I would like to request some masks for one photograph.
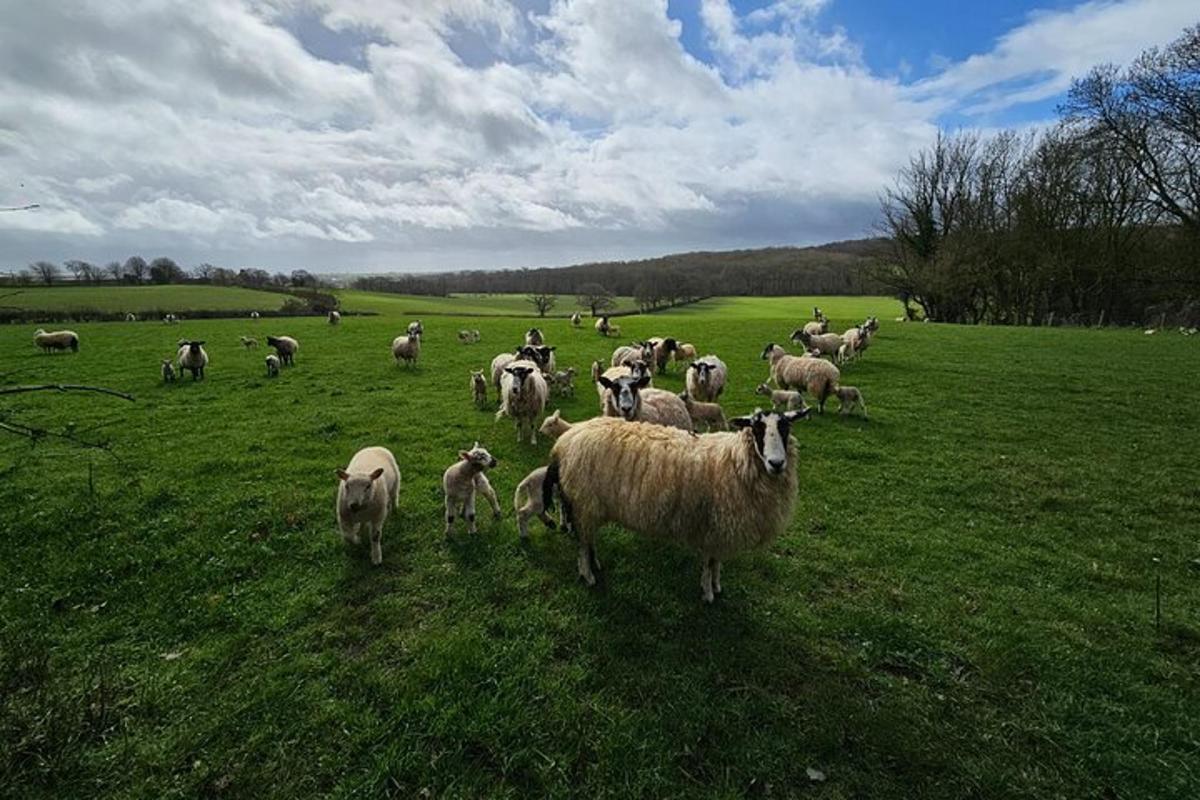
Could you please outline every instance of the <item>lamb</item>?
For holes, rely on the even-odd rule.
[[[647,342],[653,347],[653,359],[651,363],[655,364],[656,371],[659,375],[665,373],[667,365],[672,356],[678,348],[677,340],[671,337],[664,338],[658,337],[651,337]]]
[[[862,394],[858,388],[851,386],[840,386],[834,391],[840,402],[839,413],[844,416],[853,412],[856,408],[861,410],[864,419],[868,418],[867,412]]]
[[[823,413],[826,400],[836,392],[840,379],[840,371],[830,362],[808,355],[800,357],[788,355],[780,346],[769,342],[764,349],[761,358],[770,360],[770,378],[780,389],[795,389],[805,391],[817,403],[819,412]]]
[[[527,475],[518,485],[514,493],[514,508],[517,518],[520,539],[524,541],[528,540],[528,521],[535,515],[541,519],[548,529],[554,530],[557,526],[554,520],[546,513],[543,498],[543,488],[548,467],[539,467]]]
[[[650,381],[649,374],[623,376],[613,380],[601,375],[600,384],[612,394],[605,397],[604,417],[619,416],[628,421],[636,421],[676,427],[691,432],[694,428],[686,406],[682,400],[672,392],[647,387]]]
[[[525,334],[524,340],[526,345],[535,346],[544,345],[544,338],[543,334],[539,328],[533,327],[528,330]]]
[[[490,503],[495,518],[500,520],[501,512],[496,495],[485,474],[485,470],[496,467],[499,462],[476,441],[470,451],[460,451],[458,461],[446,469],[443,475],[443,486],[445,497],[445,537],[451,536],[455,512],[467,520],[470,534],[477,533],[475,513],[475,497],[477,492],[482,494]]]
[[[240,336],[239,339],[244,348],[249,349],[256,348],[258,347],[258,343],[257,339],[252,337]]]
[[[803,326],[802,331],[812,336],[822,335],[828,332],[828,319],[822,316],[816,321],[810,321]],[[796,341],[796,333],[793,333],[793,341]]]
[[[421,335],[418,331],[397,337],[392,342],[391,350],[397,366],[403,360],[407,366],[415,366],[420,353],[420,341]]]
[[[770,397],[773,408],[776,412],[787,410],[807,410],[800,391],[780,389],[775,391],[767,383],[761,383],[756,387],[755,394]]]
[[[603,374],[604,369],[601,361],[597,360],[592,362],[591,373],[592,382],[597,383],[601,374]]]
[[[80,340],[78,334],[73,331],[64,330],[48,332],[40,328],[35,331],[33,338],[36,346],[40,348],[45,352],[62,351],[69,349],[73,352],[78,352]]]
[[[836,361],[841,364],[852,358],[856,357],[864,346],[866,335],[865,329],[859,326],[847,330],[842,336],[843,342],[839,347],[836,354]]]
[[[576,328],[580,328],[582,321],[582,315],[578,312],[576,312],[571,315],[570,320],[571,325]]]
[[[209,358],[202,346],[205,341],[185,341],[177,353],[177,361],[180,371],[187,370],[191,372],[194,381],[204,378],[204,371],[209,362]]]
[[[268,346],[275,348],[282,364],[291,366],[294,365],[294,357],[299,347],[298,341],[292,337],[286,336],[275,337],[273,336],[267,336],[266,340]]]
[[[487,403],[487,383],[485,379],[483,371],[471,371],[471,385],[474,403],[477,407],[481,407]]]
[[[168,313],[163,316],[162,320],[164,324],[178,324],[179,319],[178,316],[173,313]]]
[[[818,350],[823,355],[834,357],[843,342],[842,336],[834,334],[811,335],[801,329],[792,334],[792,340],[803,344],[806,350]]]
[[[252,311],[250,314],[250,318],[254,320],[256,320],[260,318],[260,314],[256,311]]]
[[[714,402],[718,400],[724,389],[727,381],[727,368],[723,361],[714,355],[710,354],[696,360],[689,365],[686,376],[686,388],[691,396],[701,401],[708,402]]]
[[[129,322],[133,322],[137,321],[137,317],[135,313],[129,312],[125,316],[125,321]]]
[[[280,372],[280,358],[274,354],[270,354],[266,356],[265,362],[267,373],[267,377],[278,377]]]
[[[341,320],[341,313],[335,310],[331,310],[328,315],[328,321],[330,325],[336,325],[340,324]]]
[[[574,367],[570,367],[566,370],[556,372],[551,375],[546,376],[548,382],[557,393],[562,396],[574,396],[574,378],[576,371]]]
[[[160,368],[161,373],[164,383],[172,383],[176,381],[176,373],[170,359],[163,359]]]
[[[420,320],[416,320],[408,324],[406,333],[410,336],[417,335],[423,335],[424,331],[422,322]]]
[[[359,534],[365,527],[370,537],[370,555],[372,564],[379,565],[382,561],[381,539],[383,528],[391,509],[398,508],[401,476],[394,456],[387,448],[375,446],[362,449],[355,454],[346,468],[335,470],[339,480],[336,507],[338,525],[344,541],[356,545],[360,543]]]
[[[688,392],[684,391],[678,395],[684,403],[693,424],[698,431],[700,421],[706,424],[706,430],[710,432],[714,430],[723,431],[728,430],[728,425],[720,404],[694,400]]]
[[[674,355],[674,359],[678,362],[693,361],[696,357],[696,349],[694,345],[690,343],[679,343]]]
[[[548,397],[548,387],[540,371],[534,362],[519,360],[503,368],[503,374],[501,378],[501,405],[496,414],[496,421],[506,416],[514,420],[517,431],[518,442],[524,441],[527,429],[530,444],[536,445],[536,432],[534,428],[534,420],[543,413]]]
[[[879,322],[877,316],[869,316],[859,328],[864,332],[857,348],[857,352],[860,356],[869,347],[872,340],[879,327]]]
[[[615,522],[634,532],[678,542],[698,551],[702,562],[701,583],[703,601],[711,603],[722,590],[720,579],[721,563],[738,552],[770,543],[784,531],[791,519],[798,489],[796,451],[789,434],[793,423],[807,414],[801,411],[783,413],[757,411],[751,416],[730,420],[737,431],[696,436],[664,427],[599,418],[576,424],[554,444],[543,485],[543,505],[550,509],[556,488],[562,500],[563,520],[578,536],[578,573],[588,586],[594,585],[599,567],[594,548],[595,535],[606,524]]]
[[[622,366],[636,360],[641,360],[647,364],[652,363],[655,355],[653,345],[648,342],[635,342],[631,345],[621,346],[614,350],[610,362],[612,366]]]
[[[609,336],[610,327],[607,315],[599,317],[594,324],[595,330],[603,336]]]
[[[572,427],[573,424],[561,418],[561,410],[557,410],[552,414],[547,416],[539,428],[540,433],[552,439],[556,439]]]

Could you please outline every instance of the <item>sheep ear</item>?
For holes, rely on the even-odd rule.
[[[550,351],[554,351],[556,350],[556,346],[549,346],[547,349]]]
[[[796,411],[786,412],[782,415],[784,419],[791,423],[801,419],[805,419],[809,418],[809,408],[804,408]]]
[[[651,378],[648,374],[643,373],[638,379],[634,385],[638,388],[643,388],[650,384]]]
[[[370,480],[374,481],[381,477],[384,471],[385,470],[381,467],[374,470],[370,475]]]
[[[749,417],[736,417],[730,419],[728,422],[733,428],[742,429],[750,427],[754,424],[754,420]]]
[[[515,374],[513,368],[509,367],[505,367],[504,366],[503,371],[509,374]]]
[[[459,452],[459,456],[461,460],[469,460],[471,454],[467,451],[461,450]]]
[[[340,480],[343,481],[347,480],[351,476],[343,469],[339,468],[334,471]]]
[[[602,375],[598,378],[598,382],[607,389],[612,389],[614,384],[612,380]]]

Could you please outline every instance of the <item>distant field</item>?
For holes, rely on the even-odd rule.
[[[62,310],[95,309],[106,312],[128,312],[169,311],[180,314],[195,310],[217,311],[224,310],[275,310],[281,307],[287,296],[282,294],[259,291],[238,287],[191,285],[150,285],[146,286],[114,286],[6,287],[0,290],[0,305],[24,309],[53,311]]]
[[[448,314],[470,316],[537,316],[523,294],[459,294],[443,297],[420,296],[344,290],[337,292],[344,308],[356,311],[372,311],[391,314]],[[562,295],[547,317],[564,318],[577,311],[587,314],[575,304],[575,297]],[[615,310],[626,311],[636,308],[632,298],[619,296]]]

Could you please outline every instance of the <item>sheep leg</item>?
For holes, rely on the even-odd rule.
[[[528,521],[533,512],[532,505],[528,503],[517,510],[517,519],[520,539],[525,540],[529,539],[528,526]]]
[[[501,509],[495,491],[486,477],[482,473],[477,476],[475,483],[475,487],[484,497],[492,508],[494,517],[499,520],[502,515]]]
[[[377,523],[372,523],[370,528],[371,548],[371,560],[373,564],[377,566],[381,564],[382,560],[381,540],[382,530],[382,522]]]
[[[713,559],[701,556],[703,561],[701,579],[702,599],[707,603],[711,603],[715,600],[712,586],[712,569]]]
[[[339,526],[343,540],[348,543],[356,545],[360,543],[360,539],[358,535],[359,523],[347,523],[339,521]]]
[[[720,581],[721,573],[721,561],[713,558],[713,588],[716,595],[720,595],[722,593],[722,589]]]
[[[476,523],[475,504],[475,492],[473,488],[469,493],[464,504],[463,515],[469,523],[469,533],[474,534],[478,532]]]
[[[593,586],[597,583],[592,567],[592,562],[594,555],[594,550],[592,546],[592,535],[590,531],[580,530],[579,535],[577,564],[579,575],[588,586]]]
[[[555,530],[557,527],[555,520],[546,513],[544,509],[540,509],[536,512],[538,516],[548,529]]]
[[[455,501],[451,496],[447,495],[445,502],[445,527],[444,534],[448,539],[451,535],[455,514]]]

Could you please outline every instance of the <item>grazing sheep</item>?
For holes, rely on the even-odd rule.
[[[249,349],[256,348],[258,347],[258,343],[257,339],[252,337],[240,336],[239,339],[244,348]]]
[[[399,336],[393,340],[391,350],[397,366],[403,360],[407,366],[415,366],[420,354],[420,341],[421,335],[418,331],[407,335]]]
[[[853,412],[856,408],[860,410],[864,419],[868,418],[865,402],[861,392],[858,388],[851,386],[840,386],[834,391],[840,402],[839,413],[842,415],[847,415]]]
[[[792,390],[780,389],[773,390],[767,383],[761,383],[756,387],[755,394],[770,397],[774,411],[807,410],[801,392]]]
[[[443,486],[445,497],[445,537],[451,536],[456,511],[467,520],[470,534],[477,533],[475,513],[475,493],[481,493],[490,504],[495,518],[500,519],[502,513],[495,493],[484,473],[486,469],[494,468],[499,462],[476,441],[470,451],[459,451],[459,460],[444,471]]]
[[[674,355],[674,359],[678,362],[687,362],[696,359],[696,349],[694,345],[690,343],[679,343]]]
[[[604,417],[618,416],[628,421],[636,421],[676,427],[691,432],[693,428],[692,420],[683,401],[672,392],[660,389],[647,388],[651,376],[644,374],[634,375],[630,374],[613,380],[601,375],[600,384],[612,394],[605,397]]]
[[[209,358],[202,346],[205,341],[185,341],[177,352],[177,361],[180,373],[186,370],[191,372],[194,381],[204,378],[204,372],[209,362]]]
[[[639,360],[647,364],[653,363],[655,354],[653,345],[648,342],[635,342],[631,345],[619,346],[614,350],[610,362],[612,366],[624,366],[635,360]]]
[[[328,314],[328,321],[330,325],[336,325],[340,324],[341,320],[341,313],[335,310],[331,310]]]
[[[474,403],[477,407],[481,407],[487,403],[487,383],[483,371],[471,371],[471,385]]]
[[[477,343],[480,339],[480,334],[478,330],[464,330],[459,330],[457,334],[459,341],[465,344],[470,344]]]
[[[524,341],[526,345],[535,346],[544,345],[544,337],[542,331],[536,327],[532,327],[525,334]]]
[[[712,602],[721,591],[721,562],[741,551],[770,543],[784,531],[791,519],[798,488],[796,450],[790,439],[791,425],[806,412],[768,413],[757,411],[751,416],[732,419],[735,432],[694,435],[668,428],[599,418],[577,423],[554,444],[543,486],[543,506],[551,508],[554,490],[559,489],[564,521],[578,536],[578,573],[587,585],[595,585],[595,536],[604,525],[615,522],[634,532],[681,543],[699,552],[702,563],[701,585],[703,601]]]
[[[176,373],[174,368],[170,359],[163,359],[160,368],[161,373],[164,383],[172,383],[176,381]]]
[[[595,330],[603,336],[608,336],[610,329],[609,321],[607,316],[602,316],[595,321],[594,326]]]
[[[280,358],[274,354],[270,354],[265,357],[265,362],[267,373],[267,377],[278,377],[280,373]]]
[[[410,336],[419,335],[423,335],[424,331],[422,322],[419,320],[415,320],[407,325],[407,334]]]
[[[574,367],[570,367],[566,370],[556,372],[551,375],[546,376],[548,382],[557,393],[562,396],[574,396],[575,389],[574,384],[574,378],[576,371]]]
[[[706,402],[714,402],[718,400],[724,389],[727,381],[727,368],[723,361],[714,355],[709,354],[692,362],[688,367],[685,381],[687,390],[693,398]]]
[[[282,364],[290,366],[294,365],[294,357],[299,348],[298,340],[288,336],[273,337],[275,336],[266,336],[267,345],[274,348],[279,357]]]
[[[817,350],[823,355],[829,356],[831,359],[835,357],[839,347],[843,344],[843,336],[832,333],[817,335],[812,335],[802,330],[797,330],[792,333],[792,341],[802,343],[806,350]]]
[[[518,360],[503,368],[501,380],[501,404],[495,418],[499,420],[506,416],[513,419],[517,430],[518,442],[524,441],[526,429],[530,444],[536,445],[536,432],[534,426],[535,419],[543,413],[548,397],[548,387],[538,367],[533,361]]]
[[[133,322],[137,321],[137,317],[135,313],[130,312],[125,315],[125,321],[129,322]]]
[[[250,318],[256,320],[260,318],[260,314],[256,311],[252,311],[250,314]]]
[[[543,487],[548,467],[539,467],[527,475],[518,485],[514,493],[514,509],[516,513],[520,539],[527,540],[529,536],[528,529],[528,522],[534,516],[539,517],[549,530],[555,530],[558,524],[546,513],[543,498]]]
[[[678,395],[685,405],[694,427],[698,430],[700,422],[704,422],[707,431],[723,431],[728,430],[728,425],[720,404],[695,400],[685,391]]]
[[[33,337],[35,344],[45,352],[62,351],[69,349],[73,352],[78,352],[80,340],[78,334],[73,331],[65,330],[47,332],[39,327],[35,332]]]
[[[646,341],[653,347],[653,363],[658,374],[665,373],[667,365],[671,358],[678,348],[678,344],[677,340],[671,337],[662,338],[660,337],[652,337]]]
[[[576,312],[571,315],[570,320],[572,326],[576,328],[580,327],[582,322],[582,315],[578,312]]]
[[[162,320],[164,324],[178,324],[179,318],[174,313],[168,313],[163,316]]]
[[[831,363],[807,354],[802,357],[788,355],[781,346],[769,342],[764,349],[761,358],[770,362],[770,378],[779,388],[805,391],[817,404],[819,412],[823,413],[826,400],[835,393],[840,381],[840,371]]]
[[[572,427],[573,424],[561,418],[561,410],[559,409],[552,414],[547,416],[539,428],[540,433],[552,439],[556,439]]]
[[[372,564],[379,565],[382,561],[381,539],[383,528],[391,509],[398,508],[401,476],[393,454],[385,447],[368,447],[358,451],[345,469],[335,470],[339,480],[336,507],[338,525],[344,541],[357,545],[360,541],[359,534],[364,528],[369,532]]]

